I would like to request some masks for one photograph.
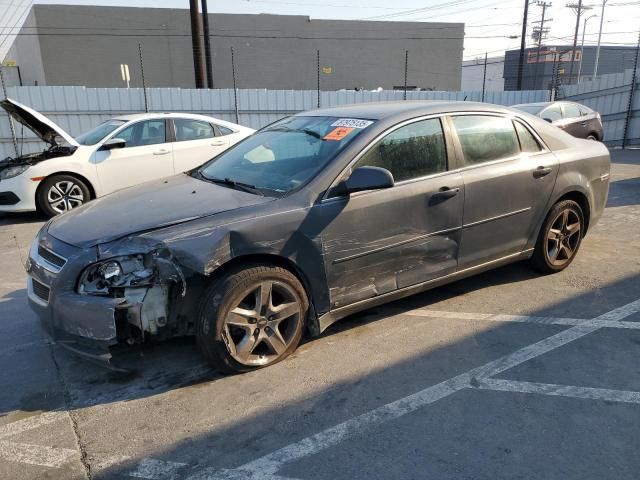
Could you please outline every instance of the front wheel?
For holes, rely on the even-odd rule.
[[[214,282],[205,294],[200,310],[197,332],[197,341],[201,351],[210,363],[219,370],[229,373],[240,373],[275,364],[290,355],[300,343],[309,306],[305,290],[294,274],[282,268],[273,266],[255,266],[229,272]]]
[[[39,209],[48,217],[52,217],[65,212],[82,205],[91,199],[89,188],[83,181],[73,175],[53,175],[44,180],[38,189],[36,201]]]
[[[583,235],[584,215],[579,204],[571,200],[565,200],[554,205],[548,215],[542,227],[530,262],[533,267],[543,273],[555,273],[563,270],[571,264],[580,246]]]

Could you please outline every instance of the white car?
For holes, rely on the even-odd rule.
[[[0,105],[17,121],[30,129],[50,147],[45,151],[0,161],[0,212],[41,211],[49,217],[63,213],[92,199],[129,186],[187,171],[199,166],[241,140],[255,133],[252,129],[207,116],[182,113],[151,113],[120,116],[107,121],[89,131],[74,138],[40,113],[11,99],[5,99]]]

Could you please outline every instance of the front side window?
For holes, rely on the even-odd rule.
[[[123,120],[110,120],[103,123],[93,129],[78,136],[74,139],[81,145],[95,145],[118,128],[124,125],[127,122]]]
[[[116,134],[116,137],[125,140],[126,143],[125,148],[151,145],[166,143],[165,129],[165,121],[162,119],[158,119],[154,120],[148,120],[135,123]]]
[[[350,143],[374,122],[366,119],[350,119],[333,117],[293,116],[277,122],[259,131],[245,140],[219,155],[196,172],[198,177],[206,181],[225,181],[227,185],[233,182],[251,185],[264,193],[280,195],[295,189],[310,180]]]
[[[520,149],[512,121],[504,117],[479,115],[454,116],[452,119],[462,148],[465,166],[474,165],[490,161],[513,157],[519,154]]]
[[[559,104],[554,104],[549,107],[542,112],[540,116],[545,120],[552,122],[557,121],[562,119],[562,113]]]
[[[577,105],[569,103],[563,105],[564,114],[564,118],[571,119],[580,117],[581,115],[580,111]]]
[[[192,119],[174,119],[176,142],[198,140],[211,138],[215,136],[215,133],[212,125],[205,121]]]
[[[384,168],[390,171],[397,182],[426,176],[432,174],[447,171],[447,161],[445,143],[440,119],[429,119],[416,122],[397,129],[380,140],[362,156],[354,167],[367,166],[374,166]]]
[[[529,153],[537,152],[541,150],[541,146],[529,130],[523,125],[519,122],[515,122],[516,129],[519,140],[520,141],[521,151]]]

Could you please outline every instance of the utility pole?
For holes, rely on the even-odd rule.
[[[581,50],[580,48],[581,53],[578,71],[577,78],[577,84],[579,84],[581,75],[583,59],[584,55],[584,41],[587,23],[591,18],[594,18],[598,16],[596,15],[595,14],[585,18],[583,22],[583,29],[581,43]]]
[[[538,1],[537,4],[538,6],[542,7],[542,13],[541,20],[533,23],[540,23],[540,26],[538,28],[534,28],[533,34],[534,40],[537,40],[537,47],[536,64],[534,78],[534,89],[537,85],[537,81],[539,69],[540,59],[540,54],[541,50],[542,42],[547,33],[549,29],[544,26],[546,21],[550,21],[553,19],[546,19],[546,9],[552,6],[551,2]],[[543,71],[543,84],[544,82],[544,75],[545,71]]]
[[[599,60],[600,53],[601,39],[602,32],[604,19],[604,13],[605,7],[607,0],[602,0],[602,3],[600,19],[600,24],[596,51],[594,67],[593,75],[593,79],[596,78]]]
[[[634,94],[637,81],[637,72],[640,53],[640,34],[639,32],[635,56],[633,70],[626,116],[622,142],[622,148],[625,149],[628,137],[629,128],[632,118],[633,109],[634,101]]]
[[[204,88],[204,71],[201,42],[202,37],[201,26],[199,15],[198,2],[197,0],[190,0],[190,11],[191,27],[192,45],[194,65],[195,83],[196,88],[200,89]]]
[[[582,0],[578,0],[578,4],[567,4],[567,7],[574,9],[576,12],[576,22],[573,43],[572,50],[570,56],[570,62],[568,82],[572,84],[574,66],[578,35],[579,35],[579,26],[581,14],[583,9],[589,9],[592,7],[583,7]]]
[[[214,88],[213,80],[212,59],[212,55],[210,43],[210,37],[209,20],[207,0],[201,0],[202,10],[202,15],[204,39],[204,47],[206,71],[207,85],[210,89]]]
[[[527,27],[528,15],[529,0],[525,0],[523,17],[520,52],[519,55],[518,69],[517,82],[517,90],[522,90],[522,80],[524,64],[524,52],[526,44],[526,31]]]

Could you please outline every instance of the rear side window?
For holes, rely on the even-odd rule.
[[[219,125],[217,126],[221,136],[227,135],[235,133],[234,131],[229,128]]]
[[[541,146],[535,138],[531,133],[525,126],[518,122],[514,122],[520,143],[521,151],[524,152],[537,152],[541,150]]]
[[[391,172],[395,181],[401,181],[417,178],[447,170],[447,161],[445,144],[441,122],[437,119],[428,119],[406,125],[390,133],[376,143],[357,163],[355,167],[366,166],[375,166],[385,168]]]
[[[573,118],[577,118],[581,116],[580,110],[577,105],[567,103],[563,105],[564,114],[564,118],[570,119]]]
[[[512,157],[519,154],[520,149],[512,121],[508,118],[493,116],[469,115],[452,118],[463,152],[465,166],[475,165],[490,161]]]
[[[214,137],[215,133],[212,125],[204,121],[192,119],[174,119],[176,141],[188,141],[205,139]]]

